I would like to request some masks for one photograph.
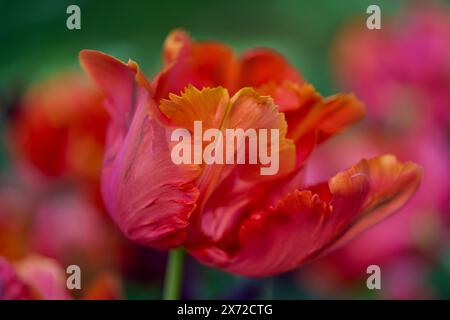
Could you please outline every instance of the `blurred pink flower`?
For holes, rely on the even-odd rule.
[[[44,199],[36,206],[33,221],[33,226],[30,232],[31,241],[33,250],[46,256],[54,258],[63,263],[68,264],[76,260],[78,265],[85,265],[89,267],[91,272],[95,269],[101,269],[107,267],[117,267],[120,255],[120,238],[112,224],[102,219],[97,207],[80,194],[74,193],[66,193]]]
[[[388,121],[392,115],[400,114],[404,119],[396,119],[398,125],[400,120],[422,122],[427,121],[448,124],[450,120],[450,12],[448,7],[432,7],[424,5],[410,8],[403,15],[395,17],[394,21],[386,21],[381,30],[369,30],[362,27],[362,23],[348,25],[338,36],[333,56],[335,60],[336,75],[343,86],[356,92],[366,102],[368,112],[373,116],[384,122]]]
[[[64,270],[58,265],[56,261],[40,256],[30,256],[12,266],[5,258],[0,257],[0,300],[35,299],[42,299],[63,300],[72,299],[66,287],[66,279]]]
[[[20,278],[32,288],[38,294],[39,298],[49,300],[67,300],[72,298],[66,286],[66,274],[64,269],[54,260],[42,256],[32,255],[17,263],[16,266],[16,270]]]
[[[30,255],[25,258],[17,262],[13,263],[0,256],[0,300],[72,300],[77,292],[82,299],[119,299],[123,298],[121,282],[115,274],[106,272],[99,275],[84,288],[86,281],[82,281],[82,286],[80,291],[71,291],[67,289],[66,279],[67,275],[63,267],[55,260],[38,255]]]
[[[4,258],[0,256],[0,300],[25,300],[32,299],[34,296],[31,289],[23,280],[19,278],[13,266]]]

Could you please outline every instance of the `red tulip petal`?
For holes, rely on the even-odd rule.
[[[127,65],[120,60],[101,52],[93,50],[82,50],[79,55],[80,62],[85,70],[106,95],[106,100],[104,104],[109,113],[113,121],[117,122],[118,125],[127,128],[132,117],[139,98],[146,99],[151,89],[148,81],[136,63],[130,59]],[[160,110],[151,104],[149,110],[155,118],[161,118]]]
[[[268,83],[273,82],[277,84],[280,84],[285,81],[290,81],[299,84],[304,83],[303,79],[293,66],[292,67],[283,56],[274,50],[263,48],[258,48],[245,51],[240,58],[239,83],[239,87],[251,86],[256,88]]]
[[[170,33],[165,40],[163,48],[163,61],[165,66],[169,65],[176,62],[180,55],[186,55],[188,49],[191,45],[191,40],[189,34],[185,30],[181,29],[177,29],[170,32]]]
[[[320,239],[324,223],[331,213],[331,207],[322,202],[319,197],[308,191],[297,191],[287,196],[274,208],[266,211],[256,212],[242,222],[237,236],[238,242],[225,248],[213,246],[191,252],[195,257],[206,264],[223,269],[229,272],[249,276],[262,276],[285,271],[295,268],[308,256],[323,245]]]
[[[343,237],[335,245],[344,243],[359,233],[384,219],[400,208],[414,195],[420,184],[422,176],[422,168],[412,162],[400,163],[395,156],[389,155],[385,155],[369,160],[363,160],[351,169],[340,173],[330,180],[329,185],[330,191],[336,198],[345,191],[345,182],[349,173],[354,172],[353,174],[365,175],[370,182],[370,190],[360,211],[357,218],[353,222]]]
[[[273,82],[263,85],[257,89],[259,94],[271,96],[279,107],[280,111],[284,112],[288,125],[288,132],[287,137],[295,141],[297,147],[296,172],[289,175],[278,181],[267,190],[265,194],[261,195],[262,201],[258,202],[263,206],[274,205],[284,194],[294,191],[302,186],[303,175],[301,172],[306,160],[318,144],[323,142],[330,137],[360,119],[363,115],[363,108],[361,103],[352,95],[338,95],[327,98],[323,98],[311,85],[299,85],[285,80],[282,84],[278,85]]]
[[[371,160],[363,160],[348,170],[340,173],[330,180],[328,189],[324,183],[313,187],[311,191],[296,191],[288,195],[273,208],[263,211],[254,212],[242,221],[234,243],[228,243],[226,247],[213,245],[191,249],[192,254],[204,263],[238,274],[250,276],[264,276],[290,270],[316,258],[320,255],[391,214],[403,206],[416,190],[420,181],[421,169],[412,163],[401,164],[392,156],[382,156]]]
[[[155,79],[153,85],[155,88],[155,100],[158,101],[161,99],[168,98],[169,93],[180,94],[187,86],[191,85],[199,89],[206,87],[212,87],[223,86],[227,88],[231,88],[235,77],[236,69],[236,59],[233,50],[229,47],[220,43],[214,42],[207,42],[191,41],[187,33],[181,30],[174,30],[167,38],[164,45],[163,57],[164,55],[165,68]]]
[[[134,92],[135,78],[135,73],[127,65],[116,59],[103,53],[91,50],[84,50],[80,52],[80,62],[86,71],[106,94],[107,98],[105,105],[113,120],[124,121],[123,114],[129,113],[134,104],[133,97],[130,93]]]
[[[107,105],[113,117],[108,130],[107,148],[102,173],[102,194],[110,213],[123,232],[131,239],[141,244],[161,248],[167,248],[179,245],[184,239],[189,218],[195,207],[199,193],[193,183],[199,172],[196,166],[184,165],[178,166],[171,161],[168,137],[168,130],[161,124],[155,104],[149,94],[149,85],[135,63],[125,64],[104,54],[91,51],[84,51],[79,54],[82,63],[87,71],[108,96]]]
[[[239,128],[244,130],[251,129],[259,130],[262,129],[276,129],[279,133],[279,157],[280,161],[278,173],[271,178],[277,178],[285,175],[289,173],[294,169],[295,163],[295,147],[292,140],[286,138],[287,134],[287,125],[284,114],[279,112],[277,107],[274,103],[272,98],[259,95],[255,90],[248,88],[244,88],[234,95],[231,101],[232,106],[231,111],[228,115],[228,121],[223,125],[227,128]],[[252,171],[246,168],[246,172],[243,172],[244,176],[251,176]],[[258,180],[263,179],[258,169]],[[267,147],[270,148],[270,142]]]
[[[271,81],[257,88],[258,93],[262,95],[266,95],[271,96],[274,100],[280,111],[285,113],[290,111],[294,111],[302,107],[310,96],[312,94],[314,94],[312,98],[317,99],[318,95],[312,90],[305,91],[303,94],[300,94],[298,85],[292,82],[288,81],[284,81],[280,84]],[[311,88],[313,87],[304,85],[307,88]]]
[[[325,140],[361,119],[364,115],[364,111],[362,103],[356,99],[354,95],[339,94],[324,98],[314,90],[313,86],[309,85],[298,86],[294,84],[285,83],[284,86],[296,93],[298,101],[296,110],[291,106],[285,113],[289,128],[287,136],[295,142],[298,147],[297,163],[302,163],[311,153],[317,144],[324,142]]]
[[[323,142],[333,135],[339,132],[361,119],[364,114],[363,104],[352,95],[340,94],[326,98],[317,93],[312,85],[300,85],[287,81],[279,85],[272,82],[265,84],[257,89],[259,94],[272,96],[280,111],[285,113],[288,124],[288,137],[296,142],[298,154],[297,159],[298,165],[301,165],[306,158],[310,155],[316,145]]]

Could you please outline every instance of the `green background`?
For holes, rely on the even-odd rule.
[[[281,51],[324,95],[332,92],[329,71],[329,47],[337,29],[350,17],[366,15],[365,11],[368,5],[377,4],[381,6],[383,16],[396,12],[405,1],[348,0],[344,1],[324,0],[307,1],[291,0],[266,0],[214,1],[208,0],[134,1],[13,1],[2,3],[1,7],[0,52],[0,85],[3,87],[12,81],[29,81],[67,66],[78,67],[77,54],[81,49],[88,48],[101,50],[125,60],[132,58],[137,61],[148,75],[158,71],[162,41],[173,28],[184,27],[195,39],[211,39],[228,43],[238,51],[257,46],[269,46]],[[81,10],[82,30],[67,30],[66,25],[66,7],[71,4],[77,4]]]

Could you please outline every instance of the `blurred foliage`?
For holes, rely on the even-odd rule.
[[[143,300],[153,300],[161,298],[161,288],[157,286],[151,285],[144,285],[140,283],[134,282],[129,281],[124,284],[125,297],[128,299]]]
[[[442,299],[448,299],[450,296],[450,248],[448,248],[446,253],[439,258],[434,265],[434,268],[430,269],[429,276],[430,281],[437,292],[439,297]]]

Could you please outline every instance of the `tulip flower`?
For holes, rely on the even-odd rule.
[[[162,249],[169,249],[182,246],[193,256],[205,264],[236,274],[248,276],[266,276],[290,270],[315,259],[398,210],[414,193],[421,181],[421,168],[412,163],[400,163],[392,154],[362,160],[350,168],[319,184],[308,186],[303,183],[303,170],[308,158],[316,146],[364,116],[362,104],[353,95],[337,94],[326,98],[317,93],[281,55],[270,49],[252,49],[238,56],[227,46],[219,43],[192,41],[185,32],[176,29],[166,40],[163,53],[164,67],[151,82],[147,80],[135,62],[124,63],[99,51],[85,50],[80,53],[81,64],[105,94],[105,106],[110,116],[101,181],[103,198],[111,216],[127,237],[145,246]],[[192,133],[194,121],[201,121],[204,127],[220,129],[279,129],[279,169],[274,176],[259,175],[260,164],[175,164],[171,159],[171,132],[182,127]]]

